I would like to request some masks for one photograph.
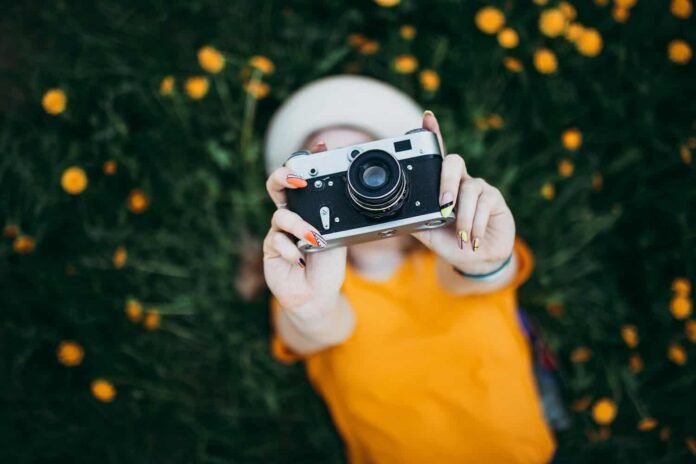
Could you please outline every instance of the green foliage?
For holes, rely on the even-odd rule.
[[[270,358],[267,296],[243,299],[235,282],[253,277],[259,241],[266,231],[271,205],[265,194],[260,137],[273,110],[293,90],[312,79],[349,70],[385,80],[405,90],[439,116],[449,151],[463,154],[471,174],[483,177],[503,191],[516,217],[519,232],[535,251],[536,271],[520,298],[559,355],[561,387],[568,404],[581,397],[614,399],[619,409],[607,439],[587,442],[599,429],[588,410],[573,413],[573,426],[559,435],[562,458],[579,462],[683,462],[691,455],[685,440],[696,435],[694,359],[678,367],[666,355],[670,343],[680,343],[692,358],[696,353],[669,309],[672,279],[681,275],[696,283],[696,180],[693,166],[680,158],[680,148],[696,135],[696,75],[693,62],[680,66],[668,60],[667,45],[676,37],[696,46],[695,20],[672,17],[668,2],[638,1],[625,25],[613,21],[610,8],[577,1],[578,22],[601,31],[605,46],[598,57],[581,56],[569,40],[543,37],[536,26],[541,9],[532,2],[404,1],[391,9],[367,1],[106,1],[27,3],[7,7],[0,27],[0,189],[0,225],[16,225],[37,244],[33,253],[16,253],[10,236],[0,240],[0,370],[3,374],[0,452],[3,462],[342,462],[342,447],[323,406],[304,379],[302,368],[281,366]],[[520,37],[520,47],[507,51],[476,29],[473,18],[480,6],[498,5]],[[421,89],[417,74],[401,75],[391,68],[393,58],[411,52],[423,68],[436,69],[442,82],[436,93]],[[123,307],[130,297],[161,313],[162,327],[151,332],[125,318]],[[195,53],[206,43],[223,52],[227,64],[220,74],[208,74],[200,68]],[[70,166],[83,167],[90,182],[86,191],[73,197],[61,189],[61,173]],[[85,350],[84,362],[74,368],[58,364],[55,351],[62,340],[76,340]],[[40,100],[48,88],[61,88],[68,97],[67,110],[56,117],[44,113]],[[534,71],[533,52],[544,45],[558,56],[558,72],[546,76]],[[207,75],[211,89],[201,101],[187,97],[183,82],[193,75]],[[102,377],[116,385],[116,400],[101,404],[90,394],[90,382]],[[363,56],[345,40],[353,32],[379,41],[378,53]],[[576,153],[563,148],[560,134],[569,127],[579,127],[585,141]],[[249,70],[248,58],[258,54],[270,57],[277,69],[267,77]],[[135,215],[126,206],[131,190],[142,189],[151,201],[146,211]],[[249,76],[269,83],[270,95],[258,101],[243,90]],[[625,324],[636,325],[641,341],[633,351],[626,347],[619,332]],[[569,353],[580,345],[592,349],[592,358],[584,363],[571,363]],[[518,57],[526,67],[520,74],[507,71],[501,63],[506,56]],[[118,245],[129,251],[125,266],[117,270],[111,258]],[[630,353],[641,354],[645,368],[637,375],[627,368]],[[638,431],[637,422],[648,415],[660,422],[655,431]],[[160,80],[174,75],[176,85],[171,95],[159,95]],[[573,176],[561,177],[556,166],[563,158],[574,162]],[[418,34],[412,42],[399,36],[401,24],[414,24]],[[484,128],[482,122],[495,112],[505,121],[500,129]],[[550,201],[539,194],[544,183],[554,184],[556,195]],[[118,171],[109,177],[101,169],[105,161],[116,160]],[[550,304],[563,304],[564,314],[554,317],[544,309]],[[603,176],[603,189],[591,189],[597,173]],[[670,439],[659,439],[661,427],[670,427]]]

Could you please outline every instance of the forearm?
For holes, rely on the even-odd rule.
[[[304,311],[285,309],[279,311],[275,320],[275,326],[277,333],[291,350],[302,355],[308,355],[342,343],[349,338],[353,332],[355,325],[354,313],[348,301],[340,293],[335,300],[327,302],[315,311]]]
[[[505,286],[513,280],[518,270],[518,265],[519,261],[517,256],[514,252],[510,261],[504,269],[492,279],[479,280],[465,277],[456,272],[450,264],[441,259],[438,259],[436,269],[438,279],[444,289],[451,293],[464,295],[467,294],[480,294],[493,292]]]

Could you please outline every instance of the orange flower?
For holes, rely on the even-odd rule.
[[[556,37],[562,34],[565,30],[567,21],[566,17],[560,9],[552,8],[543,11],[540,16],[538,26],[543,35],[550,37]]]
[[[174,76],[168,75],[161,80],[159,89],[159,93],[164,96],[171,94],[174,88],[175,81]]]
[[[569,128],[564,131],[561,136],[561,140],[563,145],[567,150],[574,151],[578,150],[582,144],[583,140],[582,133],[576,128]]]
[[[577,15],[577,11],[573,5],[566,1],[563,1],[558,4],[558,8],[564,15],[568,21],[574,21]]]
[[[680,148],[680,157],[684,163],[688,165],[691,164],[692,160],[692,154],[688,146],[684,145],[683,144]]]
[[[27,254],[32,252],[35,248],[35,242],[33,238],[29,236],[25,235],[20,235],[15,238],[13,244],[13,248],[16,253],[21,254]]]
[[[614,0],[614,3],[618,6],[624,8],[630,8],[634,7],[637,2],[637,0]]]
[[[621,329],[621,335],[624,341],[629,348],[634,348],[638,345],[639,341],[639,337],[637,329],[634,325],[624,325]]]
[[[211,46],[204,46],[199,49],[197,56],[199,64],[200,64],[201,68],[208,72],[215,74],[219,73],[225,67],[225,58],[217,49]]]
[[[592,401],[592,398],[588,396],[584,396],[574,401],[571,406],[572,409],[577,412],[581,412],[587,409],[590,405]]]
[[[260,55],[255,55],[250,58],[249,63],[252,67],[259,70],[264,74],[268,75],[273,73],[275,69],[274,63],[268,58],[264,56]]]
[[[586,362],[591,358],[592,352],[588,347],[582,346],[573,350],[570,355],[570,358],[573,363],[582,363]]]
[[[629,19],[630,15],[630,10],[627,8],[621,7],[617,5],[612,10],[612,16],[616,22],[621,23],[625,23]]]
[[[347,43],[352,46],[355,47],[359,47],[364,44],[367,40],[365,36],[363,34],[357,33],[352,33],[348,35],[347,39]]]
[[[412,55],[408,54],[403,54],[396,57],[393,63],[393,67],[398,73],[405,74],[409,74],[414,72],[418,67],[418,62],[416,58]]]
[[[685,332],[688,339],[691,343],[696,343],[696,320],[691,319],[691,320],[686,321],[685,326]]]
[[[511,48],[515,48],[519,43],[519,37],[516,31],[511,28],[508,27],[501,29],[497,36],[497,39],[501,47],[510,49]]]
[[[534,63],[535,67],[540,73],[545,74],[550,74],[554,73],[557,69],[558,65],[556,56],[550,49],[542,48],[537,50],[534,54]]]
[[[85,172],[81,167],[73,166],[66,169],[63,173],[61,179],[61,185],[64,191],[72,195],[78,195],[84,191],[87,188],[88,182],[87,176]]]
[[[4,226],[3,231],[3,235],[4,237],[13,238],[17,237],[18,234],[19,236],[20,231],[19,226],[18,226],[14,224],[9,224]]]
[[[553,199],[555,195],[555,189],[554,185],[549,182],[547,182],[542,185],[540,192],[541,196],[546,199],[549,200]]]
[[[583,56],[594,57],[599,55],[603,47],[603,40],[601,35],[596,29],[590,28],[585,28],[579,38],[576,44],[578,50]]]
[[[189,97],[195,100],[199,100],[205,97],[208,92],[209,88],[209,82],[207,78],[203,76],[196,76],[186,79],[184,86],[185,90]]]
[[[558,166],[558,170],[559,174],[563,177],[569,177],[573,175],[574,169],[574,163],[569,159],[564,159],[559,162]]]
[[[640,355],[636,353],[632,353],[629,358],[629,370],[634,374],[640,373],[643,369],[643,361]]]
[[[103,163],[102,169],[105,175],[114,175],[117,171],[117,165],[116,161],[112,160],[109,160]]]
[[[572,42],[576,42],[581,36],[584,29],[582,25],[578,23],[571,23],[567,28],[565,32],[565,38]]]
[[[692,314],[693,305],[691,299],[685,296],[675,295],[671,301],[670,306],[670,310],[673,316],[677,319],[682,320],[687,318]]]
[[[268,84],[262,81],[254,80],[249,80],[244,86],[244,91],[251,95],[258,100],[265,98],[270,92],[270,88]]]
[[[142,316],[142,306],[138,300],[133,299],[129,299],[126,303],[125,308],[125,313],[128,319],[132,322],[137,322],[141,320]]]
[[[115,398],[116,394],[116,390],[112,383],[106,380],[102,379],[95,379],[91,384],[91,391],[93,396],[98,400],[105,403],[111,403]]]
[[[401,0],[374,0],[376,4],[382,7],[393,7],[399,4]]]
[[[610,399],[606,398],[602,398],[595,403],[592,409],[592,414],[593,418],[598,424],[603,425],[607,425],[611,423],[615,419],[617,412],[617,407],[615,403]]]
[[[672,0],[670,9],[672,14],[676,17],[682,19],[687,19],[691,16],[693,9],[691,0]]]
[[[364,55],[372,55],[376,54],[379,50],[380,46],[378,41],[370,39],[368,40],[359,47],[359,52]]]
[[[159,328],[161,321],[161,317],[159,313],[156,309],[149,309],[145,314],[143,321],[143,325],[146,330],[153,331]]]
[[[514,57],[505,57],[503,60],[503,64],[509,71],[517,73],[523,71],[523,66],[522,62],[518,59]]]
[[[478,28],[483,32],[490,35],[497,33],[505,24],[505,17],[502,12],[502,11],[494,7],[488,6],[477,11],[475,18],[475,22]]]
[[[685,349],[680,345],[676,343],[672,343],[668,349],[668,356],[669,360],[678,365],[684,365],[687,360],[687,354]]]
[[[440,86],[440,78],[437,72],[433,70],[427,69],[420,72],[419,75],[420,84],[424,90],[432,92],[438,90]]]
[[[677,64],[683,65],[688,63],[692,57],[692,52],[691,48],[688,43],[681,39],[677,39],[670,42],[668,46],[668,56],[671,61]]]
[[[641,431],[649,431],[654,429],[658,424],[657,420],[651,417],[646,417],[648,418],[643,418],[638,424],[637,428]]]
[[[128,254],[126,248],[123,246],[118,246],[114,252],[112,260],[115,268],[119,269],[123,268],[126,262]]]
[[[402,25],[400,28],[400,35],[403,39],[408,40],[412,40],[415,38],[416,34],[416,29],[414,26],[410,25]]]
[[[67,105],[67,98],[64,92],[60,89],[55,88],[49,90],[45,92],[42,98],[42,105],[47,114],[54,115],[62,114],[65,110]]]
[[[68,340],[67,341],[63,341],[58,345],[57,354],[58,361],[62,364],[68,367],[73,367],[81,364],[84,356],[84,351],[81,345],[74,341]]]
[[[130,192],[127,203],[129,210],[134,213],[137,214],[143,213],[149,206],[150,201],[148,197],[143,190],[139,189],[134,189]]]

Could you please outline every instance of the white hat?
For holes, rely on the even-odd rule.
[[[319,130],[335,126],[346,126],[362,130],[373,135],[378,139],[397,136],[411,129],[421,127],[423,111],[412,98],[390,85],[371,78],[351,75],[344,75],[323,78],[303,86],[288,98],[271,119],[265,138],[264,148],[266,168],[269,173],[282,165],[290,154],[302,148],[308,137]]]

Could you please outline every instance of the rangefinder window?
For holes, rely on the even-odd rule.
[[[394,142],[394,146],[395,152],[399,152],[409,150],[413,149],[412,148],[411,141],[408,139],[405,140]]]

